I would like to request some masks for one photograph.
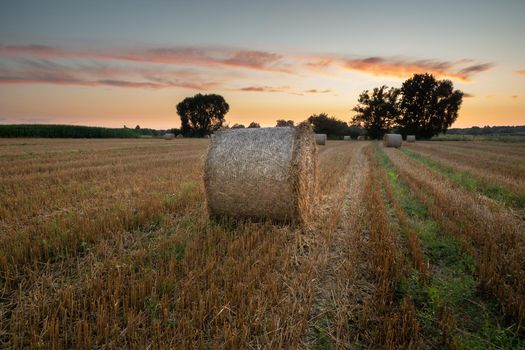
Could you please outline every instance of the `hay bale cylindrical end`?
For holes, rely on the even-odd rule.
[[[315,134],[315,140],[317,145],[326,145],[327,137],[327,135],[325,134]]]
[[[209,213],[213,216],[225,216],[239,218],[269,219],[275,221],[282,221],[303,224],[310,221],[317,190],[317,150],[315,138],[310,126],[305,123],[295,127],[265,128],[252,128],[220,131],[216,133],[213,141],[210,145],[205,166],[204,179]]]
[[[400,134],[385,134],[383,138],[383,146],[386,147],[393,147],[397,148],[401,147],[402,143],[402,135]]]

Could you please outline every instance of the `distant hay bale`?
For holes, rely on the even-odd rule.
[[[406,140],[406,142],[411,143],[415,142],[416,140],[416,136],[414,135],[407,135]]]
[[[383,146],[386,147],[393,147],[397,148],[401,147],[402,141],[402,136],[399,134],[385,134],[383,138]]]
[[[210,135],[206,135],[203,137],[209,139],[210,137]]]
[[[364,136],[358,136],[357,139],[358,141],[362,141],[366,140],[366,137]]]
[[[325,145],[327,140],[327,135],[325,134],[315,134],[315,140],[317,145]]]
[[[165,133],[163,137],[165,141],[166,140],[171,140],[175,138],[175,135],[172,133]]]
[[[181,134],[179,134],[175,137],[178,138],[183,138],[185,137]]]
[[[344,139],[346,141],[350,141],[351,140],[351,136],[344,136],[343,140]]]
[[[309,124],[301,124],[296,127],[252,128],[218,131],[210,146],[205,166],[204,179],[209,213],[213,216],[225,216],[241,218],[267,219],[302,224],[307,223],[311,219],[317,188],[317,149],[313,132]]]

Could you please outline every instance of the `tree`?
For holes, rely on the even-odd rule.
[[[253,122],[251,122],[248,127],[249,128],[259,128],[261,127],[259,123]]]
[[[337,119],[333,117],[329,117],[326,113],[322,113],[318,114],[315,114],[309,117],[308,121],[312,126],[315,133],[327,134],[327,137],[332,138],[341,138],[346,135],[348,135],[348,126],[346,122]]]
[[[290,126],[293,127],[294,125],[294,121],[292,120],[288,120],[288,121],[281,119],[276,121],[276,127],[286,127]]]
[[[221,95],[211,94],[204,95],[199,93],[192,97],[186,98],[176,106],[178,114],[181,120],[181,131],[186,136],[202,137],[209,134],[219,129],[222,125],[224,121],[225,115],[229,110],[229,105]]]
[[[140,130],[140,128],[141,130],[140,125],[136,125],[135,130]]]
[[[347,134],[353,139],[357,139],[359,135],[360,136],[364,136],[366,133],[366,132],[362,127],[355,125],[351,125],[348,127],[348,131]]]
[[[413,134],[421,138],[430,138],[433,136],[446,131],[451,124],[457,119],[459,109],[462,103],[463,92],[453,89],[453,83],[449,80],[437,80],[430,74],[417,74],[403,83],[400,91],[402,96],[399,105],[401,116],[398,120],[399,126],[403,134]]]
[[[242,124],[237,124],[237,123],[235,124],[230,128],[235,129],[239,129],[244,128],[246,127]]]
[[[361,93],[358,99],[358,104],[352,110],[358,113],[352,118],[352,124],[356,126],[360,126],[366,129],[368,136],[374,139],[381,139],[386,132],[393,126],[399,115],[399,111],[397,105],[400,90],[395,88],[389,88],[384,85],[371,91],[366,90]]]

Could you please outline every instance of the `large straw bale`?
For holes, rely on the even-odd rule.
[[[402,142],[402,138],[401,134],[385,134],[383,138],[383,146],[386,147],[393,147],[397,148],[401,147]]]
[[[178,138],[183,138],[185,137],[181,134],[179,134],[175,137]]]
[[[166,140],[171,140],[175,138],[175,135],[172,133],[165,133],[163,137]]]
[[[317,149],[314,135],[310,126],[303,123],[296,127],[230,129],[217,132],[210,146],[205,167],[204,179],[207,198],[208,210],[212,216],[225,216],[242,218],[269,219],[275,221],[283,221],[298,224],[304,224],[311,220],[317,189]]]
[[[406,142],[411,143],[415,142],[416,140],[416,136],[414,135],[407,135],[406,140]]]
[[[344,139],[346,141],[350,141],[351,140],[351,136],[344,136],[343,140]]]
[[[327,137],[327,135],[325,134],[315,134],[315,140],[317,145],[326,145]]]
[[[361,135],[362,136],[358,136],[357,139],[358,141],[362,141],[366,140],[366,137]]]

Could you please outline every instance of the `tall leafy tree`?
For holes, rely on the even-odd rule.
[[[360,126],[367,130],[367,135],[374,139],[380,139],[393,126],[399,115],[399,111],[397,105],[400,92],[397,88],[389,88],[384,85],[378,88],[374,88],[373,91],[366,90],[359,94],[358,103],[352,110],[358,113],[352,118],[352,125]]]
[[[251,122],[248,127],[249,128],[259,128],[261,127],[259,123],[255,122]]]
[[[222,96],[215,94],[200,94],[186,98],[176,106],[178,114],[181,120],[181,131],[186,136],[192,136],[201,137],[219,129],[224,122],[225,115],[229,110],[229,105]]]
[[[315,133],[327,134],[327,137],[332,138],[341,138],[349,133],[349,129],[347,123],[341,120],[329,116],[325,113],[321,113],[319,114],[315,114],[309,117],[308,121],[312,126]]]
[[[433,136],[446,131],[457,118],[459,109],[462,103],[463,92],[453,89],[453,83],[449,80],[437,80],[430,74],[416,74],[411,78],[405,81],[400,89],[401,97],[399,104],[400,116],[397,123],[404,135],[411,134],[417,135],[420,138],[430,138]]]
[[[276,127],[285,127],[294,126],[294,121],[292,120],[287,120],[281,119],[276,121]]]

